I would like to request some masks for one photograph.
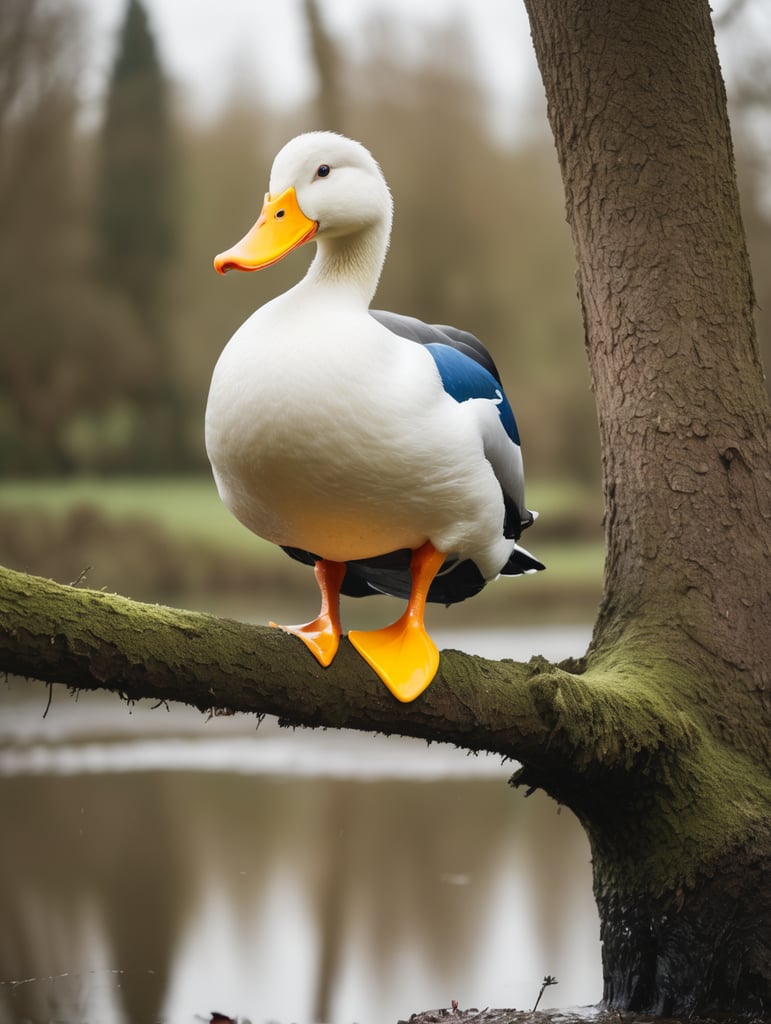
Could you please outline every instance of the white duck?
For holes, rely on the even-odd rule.
[[[294,138],[275,157],[265,202],[257,223],[235,247],[215,257],[217,271],[263,269],[313,238],[318,250],[306,275],[297,285],[257,310],[230,339],[214,370],[206,413],[206,446],[221,500],[246,527],[314,567],[323,600],[318,617],[305,625],[281,627],[301,638],[324,667],[332,663],[342,634],[338,596],[382,592],[410,598],[404,615],[385,630],[350,632],[350,641],[400,701],[414,700],[433,679],[440,657],[423,624],[426,600],[452,604],[476,593],[493,577],[538,571],[544,567],[515,542],[534,517],[525,507],[522,459],[515,421],[492,360],[477,338],[452,328],[431,326],[409,317],[369,310],[388,247],[392,216],[391,196],[379,166],[363,145],[336,134],[316,131]]]

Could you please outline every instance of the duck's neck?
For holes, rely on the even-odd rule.
[[[337,237],[322,237],[317,240],[317,252],[302,284],[311,288],[322,288],[325,293],[336,293],[346,297],[348,303],[368,308],[376,289],[388,246],[389,230],[386,224],[369,226],[356,234]]]

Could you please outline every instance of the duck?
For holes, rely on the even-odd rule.
[[[324,668],[333,662],[343,635],[339,597],[387,594],[407,600],[403,615],[382,629],[349,631],[348,640],[399,702],[409,703],[421,695],[437,673],[440,655],[424,624],[427,601],[451,605],[475,595],[499,575],[528,575],[545,567],[517,542],[537,516],[526,507],[520,435],[494,360],[480,340],[464,330],[370,308],[391,239],[393,198],[380,166],[365,145],[336,133],[313,131],[294,137],[276,154],[259,218],[243,238],[213,259],[217,273],[262,271],[311,241],[317,249],[304,278],[262,306],[238,328],[215,363],[206,407],[205,444],[218,494],[231,513],[253,533],[282,548],[290,557],[313,568],[322,599],[318,615],[307,623],[277,627],[300,639]]]

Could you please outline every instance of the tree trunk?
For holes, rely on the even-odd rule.
[[[334,40],[327,28],[318,0],[304,0],[303,13],[309,39],[312,64],[317,77],[315,106],[318,119],[318,127],[323,130],[343,132],[345,128],[340,83],[340,71],[341,63]]]
[[[724,91],[706,0],[549,0],[526,0],[565,189],[578,266],[578,284],[603,451],[607,546],[605,592],[587,664],[589,674],[612,670],[621,684],[670,698],[695,731],[693,743],[710,748],[701,779],[684,756],[673,778],[650,778],[630,800],[608,802],[601,793],[566,794],[590,834],[603,941],[606,1003],[614,1007],[659,1013],[768,1008],[771,977],[769,851],[768,795],[748,817],[742,810],[749,785],[768,790],[769,710],[766,686],[771,660],[769,534],[771,511],[768,408],[753,321],[754,298],[739,207]],[[713,805],[709,777],[732,777],[724,806]]]

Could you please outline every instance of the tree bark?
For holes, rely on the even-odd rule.
[[[725,98],[707,2],[697,0],[526,1],[562,174],[578,266],[578,285],[602,445],[606,515],[606,564],[604,596],[586,666],[592,673],[627,662],[632,686],[644,685],[635,667],[652,655],[663,658],[671,670],[646,684],[674,701],[713,748],[713,769],[729,751],[748,756],[746,774],[736,775],[733,802],[742,801],[747,777],[768,785],[769,741],[768,666],[771,662],[769,413],[753,320],[754,297],[739,207]],[[769,834],[768,803],[756,829],[735,838],[728,858],[705,856],[695,876],[676,864],[709,826],[707,805],[670,803],[671,796],[655,793],[652,807],[584,806],[579,810],[593,844],[596,897],[602,921],[606,1004],[655,1013],[683,1013],[706,1008],[756,1010],[769,1004]],[[662,889],[649,873],[651,860],[670,859],[670,880]]]

